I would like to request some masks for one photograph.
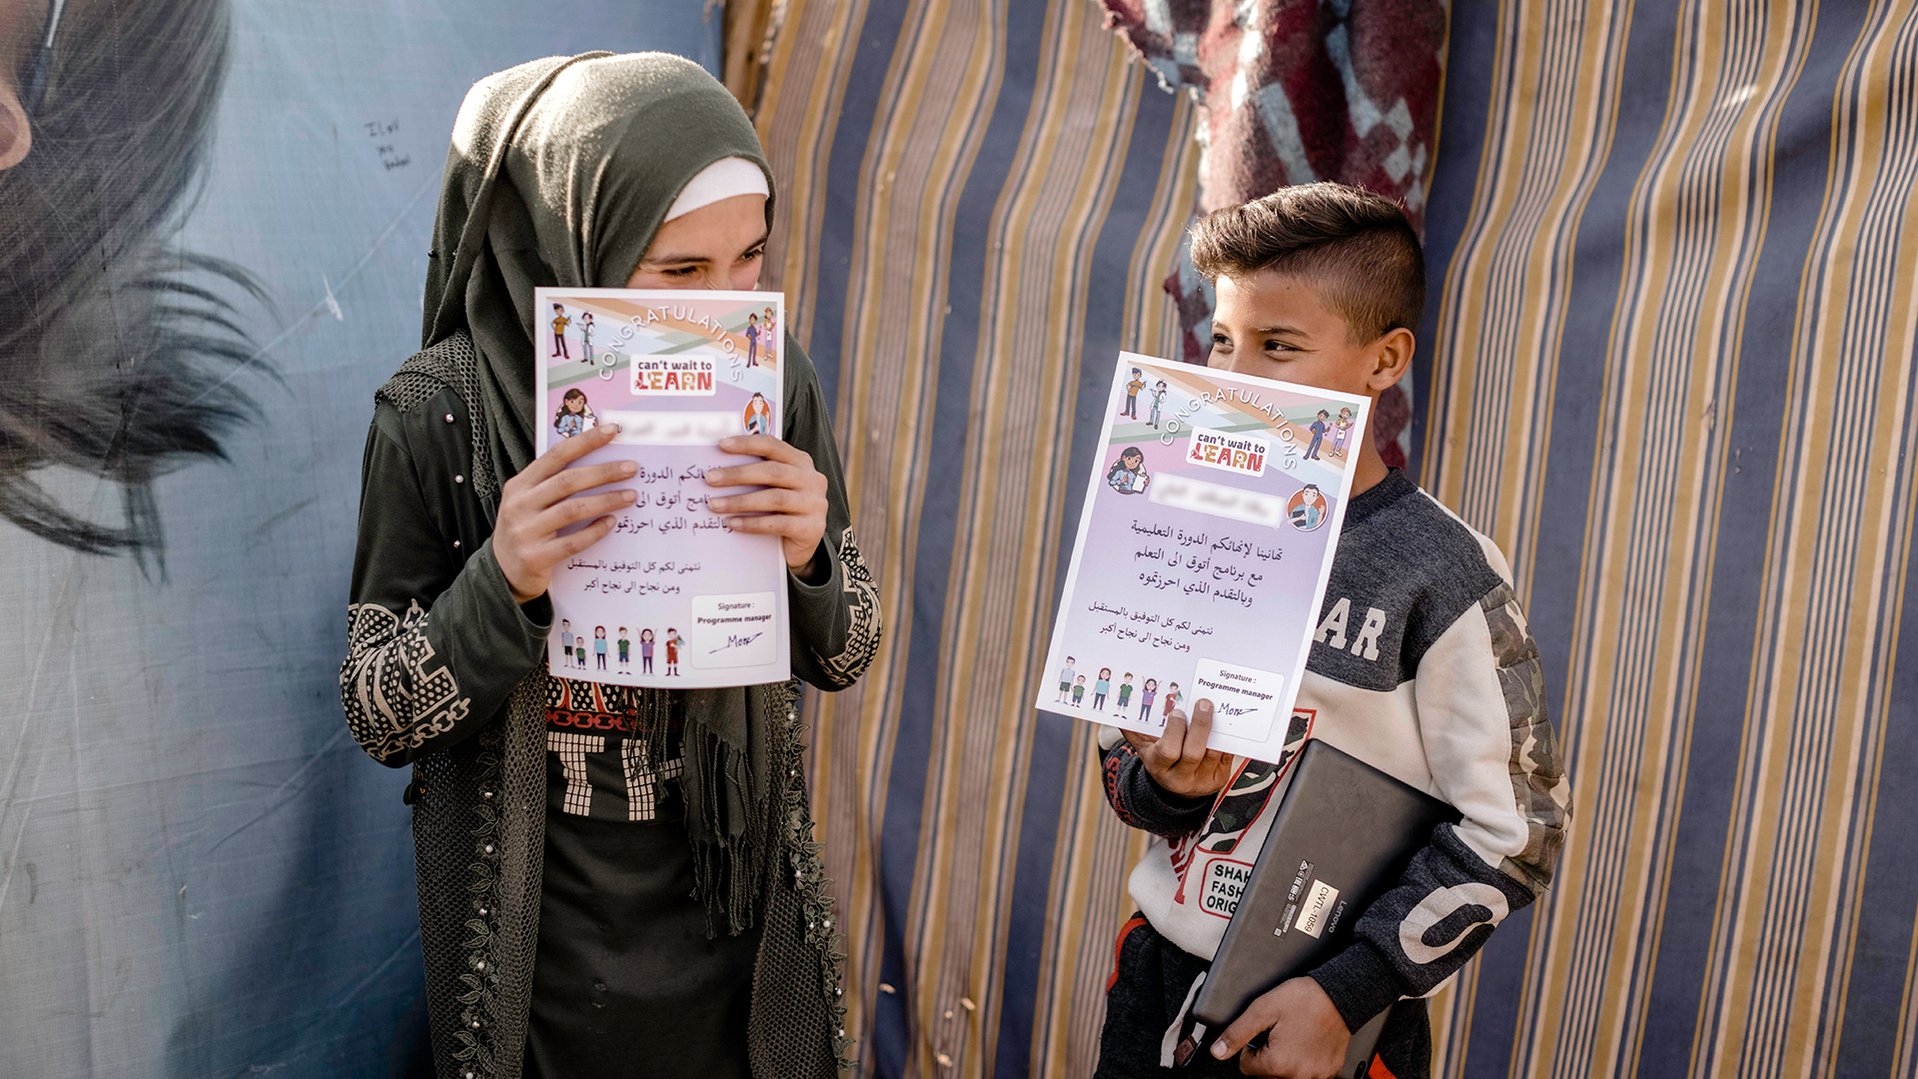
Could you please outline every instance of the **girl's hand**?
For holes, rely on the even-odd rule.
[[[743,494],[711,497],[709,505],[714,512],[725,515],[728,526],[735,532],[778,535],[788,569],[801,578],[815,577],[815,562],[825,530],[828,485],[806,452],[770,435],[742,435],[721,439],[717,447],[727,453],[762,457],[762,461],[707,470],[704,478],[714,487],[758,485],[765,489]]]
[[[573,498],[580,492],[630,478],[637,472],[634,461],[620,461],[578,468],[568,468],[584,456],[610,443],[619,430],[617,424],[604,424],[556,444],[503,485],[499,512],[492,539],[494,555],[517,602],[524,604],[546,593],[553,570],[563,561],[583,551],[613,530],[616,512],[632,505],[636,496],[632,488]],[[590,519],[592,523],[570,535],[558,536],[559,531]]]

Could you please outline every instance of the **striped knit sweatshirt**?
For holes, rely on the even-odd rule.
[[[1121,819],[1156,836],[1128,880],[1131,896],[1153,929],[1190,954],[1210,961],[1236,906],[1239,884],[1265,841],[1289,763],[1307,738],[1320,738],[1454,805],[1463,817],[1458,825],[1440,825],[1394,887],[1359,915],[1354,942],[1312,973],[1353,1031],[1395,1004],[1379,1048],[1380,1060],[1400,1078],[1428,1074],[1430,1037],[1423,1000],[1462,966],[1508,914],[1533,901],[1549,884],[1563,843],[1571,799],[1547,713],[1538,656],[1500,551],[1396,470],[1350,502],[1281,763],[1244,762],[1217,797],[1185,800],[1160,788],[1116,729],[1102,731],[1104,790]]]

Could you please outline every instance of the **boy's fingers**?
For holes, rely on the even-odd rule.
[[[1214,708],[1210,699],[1200,698],[1194,702],[1191,722],[1182,749],[1182,755],[1186,762],[1197,765],[1207,757],[1207,744],[1212,725]]]
[[[1159,740],[1157,736],[1129,729],[1121,728],[1121,732],[1126,741],[1142,754],[1156,744]]]
[[[1187,731],[1184,712],[1176,709],[1166,717],[1165,726],[1158,739],[1157,754],[1161,762],[1167,764],[1175,764],[1180,760],[1187,737]]]
[[[1257,997],[1242,1015],[1227,1027],[1212,1044],[1211,1051],[1214,1057],[1221,1060],[1227,1059],[1244,1048],[1249,1041],[1277,1023],[1279,1016],[1269,993]]]

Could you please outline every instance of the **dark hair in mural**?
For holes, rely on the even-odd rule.
[[[199,180],[204,142],[227,65],[228,0],[69,0],[49,7],[58,24],[29,23],[32,42],[0,42],[0,55],[22,56],[23,69],[10,74],[27,92],[19,99],[0,78],[0,106],[26,119],[30,141],[21,157],[18,130],[0,170],[0,394],[0,516],[45,539],[91,553],[129,552],[157,563],[162,535],[152,487],[157,477],[196,459],[224,457],[221,438],[251,412],[250,398],[234,379],[258,359],[230,295],[233,287],[264,303],[262,290],[243,269],[224,260],[177,250],[170,243]],[[50,466],[73,469],[113,479],[124,491],[124,522],[89,520],[61,503],[35,475]]]

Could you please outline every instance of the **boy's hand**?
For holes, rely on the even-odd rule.
[[[1244,1049],[1239,1065],[1243,1074],[1288,1079],[1336,1079],[1344,1063],[1351,1036],[1343,1018],[1321,987],[1310,977],[1293,977],[1253,1001],[1244,1013],[1221,1033],[1210,1049],[1214,1056],[1223,1060]],[[1247,1042],[1266,1031],[1266,1045],[1256,1049],[1246,1049]]]
[[[736,532],[778,535],[786,563],[793,573],[805,580],[817,576],[815,562],[825,530],[828,485],[807,453],[770,435],[742,435],[721,439],[717,447],[726,453],[759,456],[763,461],[707,470],[706,482],[717,487],[759,485],[765,489],[744,494],[712,497],[708,503],[713,512],[727,515],[727,526]]]
[[[614,526],[614,513],[633,504],[636,494],[631,488],[574,498],[577,493],[633,477],[637,468],[632,461],[619,461],[578,468],[568,468],[585,455],[610,443],[618,430],[617,424],[603,424],[552,446],[502,486],[500,506],[492,539],[494,556],[516,601],[523,604],[546,593],[553,570],[563,561],[579,553],[609,533]],[[568,536],[557,535],[562,530],[589,519],[592,523]]]
[[[1210,699],[1200,698],[1194,702],[1191,724],[1187,725],[1185,712],[1176,709],[1168,715],[1165,729],[1158,737],[1125,729],[1122,734],[1134,747],[1152,779],[1162,788],[1174,794],[1190,798],[1209,796],[1224,788],[1231,776],[1233,757],[1225,752],[1206,749],[1215,709]]]

